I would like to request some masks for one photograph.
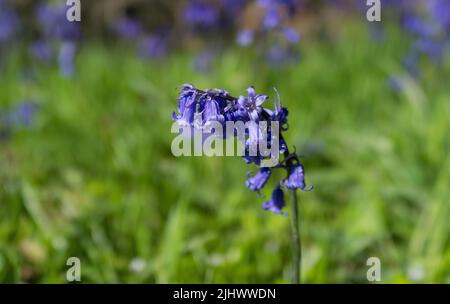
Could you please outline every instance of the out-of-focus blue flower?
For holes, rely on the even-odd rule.
[[[238,45],[245,47],[246,47],[252,44],[254,37],[254,31],[250,30],[243,30],[238,33],[236,41],[237,41]]]
[[[437,29],[432,23],[426,21],[422,18],[419,16],[415,14],[408,14],[404,16],[402,24],[405,29],[409,32],[416,35],[429,37],[435,34]]]
[[[448,33],[450,30],[450,1],[446,0],[431,0],[427,3],[429,3],[431,12],[432,15],[442,28],[442,29]]]
[[[394,75],[396,76],[391,76],[388,80],[388,86],[394,91],[400,91],[404,88],[404,84],[405,80],[404,79],[402,76]]]
[[[418,65],[418,57],[417,52],[411,51],[408,55],[404,57],[403,61],[403,65],[410,75],[411,75],[416,78],[419,78],[420,76],[420,71]]]
[[[285,27],[282,32],[284,36],[289,43],[294,44],[298,43],[300,40],[300,35],[294,28],[290,27]]]
[[[37,60],[45,61],[49,61],[51,60],[53,56],[53,52],[52,48],[48,42],[44,40],[39,40],[34,42],[33,42],[30,48],[30,51],[33,57],[39,59]]]
[[[11,9],[4,3],[0,1],[0,43],[4,43],[12,39],[18,30],[19,24],[19,19],[15,12]]]
[[[445,45],[441,42],[439,41],[435,41],[431,39],[423,38],[419,38],[414,45],[416,49],[425,54],[435,61],[439,61],[442,57],[444,52]]]
[[[190,26],[194,28],[209,29],[207,28],[213,27],[217,25],[219,20],[219,11],[215,7],[208,3],[203,1],[191,1],[185,8],[183,14],[183,18],[185,23]]]
[[[263,203],[262,205],[262,209],[270,211],[276,214],[280,214],[284,216],[288,215],[282,211],[282,210],[286,204],[285,203],[284,195],[283,191],[280,186],[281,185],[277,185],[273,191],[270,200]]]
[[[81,35],[80,27],[78,22],[71,22],[67,20],[66,15],[67,7],[64,5],[55,6],[47,4],[39,4],[36,9],[35,13],[38,23],[41,27],[46,38],[51,39],[55,39],[63,41],[75,41],[79,39]]]
[[[205,50],[201,52],[195,57],[193,64],[193,67],[195,71],[203,72],[207,72],[211,71],[213,62],[214,62],[215,57],[215,53],[213,51],[209,50]]]
[[[263,19],[263,26],[268,30],[274,29],[274,28],[279,26],[281,22],[281,17],[277,7],[275,6],[272,6],[268,7]]]
[[[226,14],[230,15],[231,16],[235,16],[239,14],[243,9],[246,3],[245,2],[247,1],[243,0],[221,0],[221,5],[223,8]]]
[[[267,52],[266,56],[267,60],[271,65],[276,66],[285,66],[286,64],[298,62],[299,58],[299,53],[292,49],[284,47],[278,44],[276,44],[271,46]]]
[[[120,36],[121,38],[126,39],[135,39],[142,35],[144,31],[143,30],[142,26],[135,20],[128,18],[122,18],[113,25],[113,28],[116,34]]]
[[[3,125],[7,128],[11,128],[21,126],[25,126],[25,127],[30,125],[34,116],[34,114],[37,110],[37,104],[31,101],[23,101],[10,110],[5,112],[1,117],[0,115],[0,119]]]
[[[138,49],[138,53],[144,58],[150,58],[152,59],[164,57],[168,51],[167,38],[162,35],[155,34],[151,35],[145,37],[139,44]]]
[[[61,75],[68,77],[74,75],[75,71],[75,63],[74,63],[77,47],[76,43],[72,42],[63,42],[60,46],[58,58],[58,62]]]
[[[265,185],[269,179],[271,172],[272,172],[270,168],[264,167],[263,167],[252,177],[251,178],[248,172],[247,177],[246,185],[250,190],[258,193]]]

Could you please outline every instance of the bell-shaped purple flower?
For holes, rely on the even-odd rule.
[[[262,167],[253,177],[250,177],[247,173],[247,178],[246,185],[250,190],[258,193],[264,187],[268,180],[271,174],[271,169],[266,167]]]
[[[68,76],[72,76],[75,72],[75,64],[74,62],[77,48],[76,43],[72,42],[63,42],[60,47],[58,59],[59,68],[62,75],[68,77]]]
[[[213,6],[204,1],[196,0],[188,4],[184,10],[183,15],[184,22],[188,25],[197,28],[202,28],[207,29],[216,26],[218,22],[219,18],[219,13],[217,9]]]
[[[33,42],[31,46],[30,47],[30,52],[34,58],[35,58],[42,61],[49,61],[52,59],[53,55],[53,51],[50,44],[47,41],[43,40],[39,40],[34,42]]]
[[[243,30],[239,32],[236,39],[238,45],[244,47],[246,47],[252,44],[254,37],[254,32],[251,30]]]
[[[272,212],[276,214],[280,214],[284,216],[288,215],[282,211],[282,209],[285,205],[284,195],[283,191],[280,186],[281,185],[277,185],[275,189],[273,191],[270,200],[263,203],[261,207],[265,210],[271,211]]]
[[[209,122],[216,121],[222,123],[226,120],[225,119],[222,113],[222,109],[219,104],[216,100],[208,96],[204,102],[203,109],[203,124],[205,125]]]
[[[155,35],[150,35],[143,38],[138,47],[138,51],[139,55],[143,58],[153,59],[160,58],[164,57],[168,51],[168,47],[167,38],[161,34],[153,34]]]
[[[116,34],[120,37],[124,39],[135,39],[139,37],[139,36],[143,34],[143,30],[141,26],[137,21],[130,18],[122,18],[113,25],[113,29]]]
[[[11,39],[17,31],[18,29],[19,23],[19,19],[15,12],[7,7],[4,3],[0,3],[0,43],[3,43]]]
[[[180,95],[178,99],[179,104],[178,109],[179,114],[178,115],[174,112],[172,116],[174,121],[175,121],[181,126],[192,126],[194,121],[194,116],[196,111],[197,103],[197,93],[192,89],[193,87],[189,85],[185,85],[183,89],[181,90]]]
[[[286,188],[291,189],[298,189],[305,190],[304,167],[300,164],[299,164],[292,166],[289,171],[289,175],[285,183]],[[312,188],[311,186],[307,191],[311,190]]]
[[[285,38],[289,43],[293,44],[297,44],[300,40],[300,35],[294,28],[290,27],[287,27],[282,30],[282,33]]]

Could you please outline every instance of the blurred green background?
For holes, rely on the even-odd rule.
[[[289,110],[289,130],[286,134],[289,145],[297,148],[305,167],[307,184],[314,184],[314,191],[300,193],[301,234],[303,245],[303,280],[307,283],[366,283],[367,258],[380,257],[382,283],[450,283],[450,197],[450,58],[447,54],[438,66],[425,60],[420,63],[422,77],[418,80],[407,73],[400,61],[410,41],[398,27],[386,25],[386,39],[382,44],[372,38],[363,11],[351,18],[337,19],[338,28],[316,35],[306,35],[301,44],[301,58],[298,63],[276,68],[255,60],[254,52],[229,43],[216,57],[212,69],[206,73],[195,70],[191,65],[197,53],[194,47],[178,47],[158,61],[140,58],[130,45],[92,39],[83,43],[76,57],[76,73],[71,77],[62,77],[56,66],[29,63],[19,43],[2,63],[0,70],[0,107],[7,110],[23,100],[34,100],[38,108],[30,125],[14,128],[8,138],[0,141],[0,282],[65,283],[68,257],[79,257],[83,283],[286,283],[290,281],[291,263],[289,219],[263,211],[260,207],[263,200],[245,187],[245,173],[253,168],[238,157],[173,157],[171,151],[171,116],[177,105],[177,85],[190,82],[201,88],[222,87],[234,95],[244,94],[246,87],[253,84],[258,92],[274,95],[273,86],[279,91],[283,103]],[[389,76],[403,74],[401,91],[389,87]],[[310,23],[320,23],[322,19],[313,19]],[[32,77],[23,71],[30,68]]]

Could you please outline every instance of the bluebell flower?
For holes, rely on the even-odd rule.
[[[277,7],[273,6],[269,6],[271,7],[268,7],[263,19],[263,26],[268,30],[270,30],[274,28],[279,26],[281,22],[281,17]]]
[[[139,43],[138,50],[139,55],[144,58],[160,58],[166,56],[168,49],[167,38],[162,35],[154,34],[155,35],[150,35],[146,37]]]
[[[194,28],[209,29],[207,28],[213,27],[217,25],[219,20],[219,12],[215,7],[204,1],[191,1],[185,8],[183,14],[183,18],[185,23],[190,26]]]
[[[58,63],[61,74],[66,77],[74,75],[75,71],[75,64],[74,62],[77,48],[76,43],[70,42],[63,42],[60,46],[58,58]]]
[[[225,13],[231,16],[236,17],[243,9],[246,1],[244,0],[221,0],[220,2],[222,7],[223,7]]]
[[[201,109],[202,107],[203,124],[206,125],[210,122],[218,122],[223,123],[225,120],[223,113],[224,106],[219,104],[220,101],[217,100],[212,97],[207,95],[202,100],[202,102]]]
[[[33,42],[31,46],[30,47],[30,51],[33,57],[39,59],[37,60],[46,61],[50,61],[53,57],[53,51],[51,46],[47,41],[43,40],[39,40],[34,42]]]
[[[271,195],[271,199],[263,204],[262,208],[278,214],[287,215],[281,211],[285,204],[283,191],[280,186],[284,185],[288,189],[305,189],[303,166],[299,164],[298,157],[294,154],[290,154],[286,143],[281,133],[287,130],[288,126],[287,122],[288,110],[282,106],[279,96],[273,111],[261,106],[269,96],[262,94],[257,94],[252,86],[247,89],[247,96],[232,97],[227,91],[220,89],[212,89],[204,91],[197,89],[192,84],[182,85],[178,99],[178,113],[173,113],[173,119],[181,126],[187,126],[193,128],[203,128],[212,122],[218,122],[222,125],[228,121],[246,123],[244,138],[238,138],[244,146],[244,153],[243,158],[247,164],[254,164],[259,167],[258,172],[252,176],[247,174],[246,186],[251,190],[259,193],[267,183],[274,168],[283,168],[289,171],[288,177],[283,181],[278,183]],[[269,168],[266,161],[271,160],[274,155],[266,155],[259,151],[261,143],[268,144],[274,138],[279,139],[279,149],[274,152],[283,155],[284,159]],[[279,122],[282,128],[272,128],[271,122]],[[259,122],[265,122],[268,129],[263,131]],[[201,114],[202,119],[198,122],[194,120],[196,114]],[[218,134],[223,139],[227,138],[229,134]]]
[[[286,205],[284,197],[284,193],[280,186],[281,185],[277,185],[273,191],[270,200],[263,203],[262,205],[262,209],[270,211],[276,214],[280,214],[284,216],[288,215],[281,210],[286,206],[284,205]]]
[[[75,41],[79,39],[81,34],[80,26],[78,22],[71,22],[67,20],[66,15],[67,7],[64,5],[54,6],[46,4],[39,4],[37,7],[35,12],[38,23],[41,27],[45,36],[50,39],[55,39],[65,41]]]
[[[272,171],[271,169],[267,167],[263,167],[252,177],[250,177],[249,173],[247,173],[247,177],[246,186],[252,191],[259,193],[259,192],[265,185],[269,179]]]
[[[254,32],[251,30],[243,30],[238,33],[236,40],[238,44],[239,45],[245,47],[251,45],[253,41],[254,37]]]
[[[253,87],[249,87],[247,90],[248,95],[247,97],[240,95],[237,101],[240,111],[245,110],[249,118],[254,121],[259,121],[259,115],[263,109],[261,105],[268,99],[268,96],[263,94],[256,94]]]
[[[2,122],[5,127],[10,128],[21,126],[29,126],[32,122],[34,115],[37,110],[37,106],[35,102],[25,100],[21,102],[12,109],[5,112],[5,114],[0,117]]]
[[[15,12],[7,6],[1,2],[0,3],[0,43],[4,43],[8,41],[13,38],[13,36],[17,33],[19,25],[19,19]]]
[[[178,99],[178,115],[174,112],[172,116],[174,121],[175,121],[181,126],[193,126],[194,120],[194,116],[196,112],[197,104],[197,98],[198,94],[191,85],[184,85],[181,91],[180,90],[180,95]]]
[[[299,58],[299,55],[295,50],[284,47],[282,45],[278,44],[273,44],[268,50],[266,56],[267,60],[271,65],[276,66],[284,66],[289,63],[294,63],[298,62]]]
[[[135,20],[128,18],[122,18],[113,25],[113,28],[116,34],[120,36],[121,38],[126,39],[135,39],[142,35],[144,31],[143,30],[142,26]]]
[[[287,41],[292,44],[297,44],[300,40],[300,35],[294,28],[290,27],[287,27],[282,30],[283,34]]]
[[[416,49],[425,54],[435,61],[439,61],[442,57],[444,52],[444,48],[445,46],[443,42],[425,38],[419,38],[415,43],[414,45]]]
[[[210,50],[207,50],[200,52],[195,58],[193,65],[194,70],[205,73],[211,71],[212,67],[215,57],[216,56],[214,52]]]
[[[428,3],[430,7],[431,13],[435,21],[437,21],[441,27],[442,30],[448,33],[450,30],[450,1],[446,0],[432,0],[428,2]]]
[[[293,165],[289,170],[289,175],[285,183],[286,188],[291,189],[298,189],[305,190],[304,169],[302,165],[300,164],[296,164],[298,165]]]

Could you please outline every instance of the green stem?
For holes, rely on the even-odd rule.
[[[301,250],[301,242],[299,226],[299,218],[298,209],[297,194],[295,189],[290,190],[291,193],[292,200],[291,205],[291,220],[292,242],[293,264],[292,284],[300,284],[301,268],[301,259],[302,255]]]

